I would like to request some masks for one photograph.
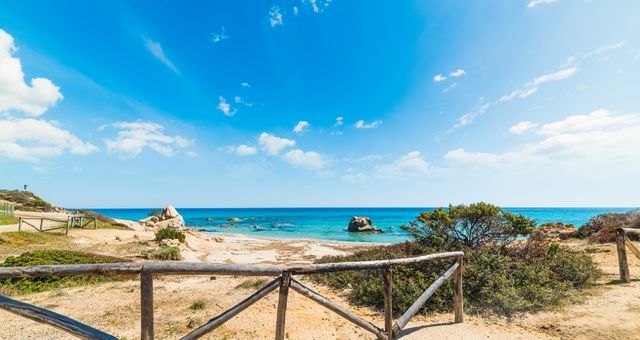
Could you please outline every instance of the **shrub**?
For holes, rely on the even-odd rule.
[[[22,253],[21,255],[8,257],[0,266],[5,267],[13,267],[43,265],[70,264],[105,263],[122,262],[126,262],[126,260],[119,258],[75,251],[61,250],[34,250],[36,251]],[[92,284],[97,283],[110,281],[115,278],[104,275],[81,275],[79,276],[53,276],[29,278],[0,280],[4,289],[10,293],[30,293],[44,291],[58,288]]]
[[[0,216],[0,225],[7,225],[14,224],[18,224],[19,222],[18,218],[9,216]]]
[[[172,228],[162,228],[155,232],[155,238],[158,242],[159,241],[166,239],[176,239],[180,241],[182,244],[185,240],[185,234],[182,232],[176,229]]]
[[[36,195],[28,191],[12,190],[0,190],[0,200],[8,201],[13,203],[16,210],[27,211],[39,211],[46,212],[55,211],[53,206]]]
[[[519,236],[529,235],[535,228],[535,221],[527,218],[522,215],[518,215],[507,212],[496,206],[482,202],[469,205],[450,205],[448,209],[438,208],[433,211],[420,213],[415,222],[411,222],[409,226],[402,226],[416,241],[426,245],[448,249],[455,248],[468,248],[475,249],[490,244],[507,245],[513,241]]]
[[[181,259],[180,250],[176,247],[171,247],[163,246],[159,248],[145,250],[142,254],[144,258],[152,260],[171,261],[177,261]]]
[[[163,213],[163,209],[154,209],[150,212],[149,212],[147,216],[150,217],[156,216],[161,216]]]
[[[604,213],[593,217],[578,230],[575,236],[579,238],[588,238],[590,242],[594,243],[615,242],[615,230],[620,227],[627,228],[640,228],[640,210],[636,209],[625,213]],[[629,234],[628,237],[632,240],[640,240],[640,236],[633,234]]]
[[[263,278],[257,278],[253,279],[249,279],[236,286],[236,288],[251,289],[258,289],[263,287],[267,282],[267,280]]]
[[[131,230],[128,226],[122,223],[118,222],[112,218],[109,217],[90,210],[76,210],[75,213],[81,215],[88,217],[95,217],[97,222],[97,228],[102,229],[118,229]]]
[[[205,309],[206,305],[205,301],[201,299],[199,299],[192,303],[192,304],[190,307],[190,309],[195,310],[201,310]]]

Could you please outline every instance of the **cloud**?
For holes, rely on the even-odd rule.
[[[282,157],[282,159],[293,166],[309,170],[319,170],[323,168],[325,164],[323,157],[319,153],[312,151],[306,152],[297,148],[286,153]]]
[[[390,164],[377,166],[375,168],[376,176],[378,177],[392,179],[402,179],[414,177],[425,174],[429,171],[429,164],[424,159],[419,151],[412,151],[396,160]]]
[[[292,140],[275,136],[269,133],[264,132],[259,135],[258,141],[261,146],[266,153],[270,155],[278,155],[282,150],[286,148],[295,146],[296,142]]]
[[[533,8],[541,4],[546,4],[555,2],[558,0],[532,0],[528,3],[527,7],[529,8]]]
[[[443,88],[443,93],[447,93],[456,88],[457,87],[457,83],[453,83],[451,84],[447,87],[444,90]]]
[[[242,82],[240,85],[244,88],[251,88],[251,85],[247,82]]]
[[[538,124],[527,121],[523,121],[513,126],[509,129],[509,132],[513,134],[522,134],[525,132],[538,126]]]
[[[360,129],[367,129],[376,128],[382,125],[383,122],[381,120],[377,120],[373,121],[370,123],[365,123],[365,121],[363,120],[358,120],[354,125],[355,128]]]
[[[212,36],[212,40],[214,43],[218,43],[224,40],[228,39],[228,36],[224,27],[222,27],[220,31],[216,33]]]
[[[315,13],[321,13],[331,4],[332,0],[302,0],[303,4],[311,7],[312,11]]]
[[[30,84],[25,83],[24,75],[20,59],[14,57],[13,54],[17,51],[13,37],[0,28],[0,114],[8,114],[12,112],[19,112],[29,116],[36,117],[41,115],[63,98],[59,88],[51,80],[39,77],[31,79]]]
[[[105,141],[108,152],[118,155],[121,158],[131,158],[137,156],[147,147],[160,154],[167,157],[174,156],[176,148],[185,148],[193,144],[193,140],[186,139],[178,135],[172,136],[166,135],[163,131],[165,126],[149,121],[136,121],[132,122],[116,122],[111,125],[118,130],[116,139],[108,139]]]
[[[223,96],[219,96],[219,102],[217,108],[224,113],[224,115],[228,116],[232,116],[236,114],[236,109],[232,109],[231,106],[226,100]]]
[[[567,67],[571,65],[579,65],[585,60],[598,55],[609,52],[616,49],[623,47],[626,43],[624,40],[619,42],[607,45],[604,45],[585,53],[581,55],[575,55],[568,57],[565,63],[562,67]]]
[[[334,126],[340,126],[344,124],[344,122],[343,117],[337,117],[335,122]]]
[[[0,120],[0,157],[3,157],[15,160],[35,162],[43,158],[49,158],[58,157],[68,150],[71,154],[82,155],[87,155],[98,151],[100,149],[96,146],[82,141],[68,131],[56,126],[51,122],[39,119],[26,118],[28,119],[12,119]]]
[[[277,6],[272,6],[269,12],[269,20],[271,27],[274,27],[280,25],[284,25],[283,19],[283,15],[281,12],[280,8]]]
[[[149,52],[157,59],[170,69],[177,74],[180,73],[172,61],[167,58],[160,44],[150,39],[146,38],[145,41],[145,45]]]
[[[452,77],[460,77],[465,75],[466,74],[465,70],[461,69],[457,69],[457,70],[450,73],[449,75]]]
[[[473,122],[475,118],[483,114],[487,111],[486,110],[492,106],[492,102],[487,102],[489,103],[485,103],[478,108],[469,112],[458,118],[454,127],[456,128],[459,127],[468,125],[472,123]]]
[[[563,80],[568,78],[572,76],[576,73],[577,69],[576,67],[570,67],[572,68],[567,68],[559,71],[543,75],[536,78],[531,82],[527,85],[531,86],[536,87],[548,82]]]
[[[241,144],[243,145],[235,146],[229,146],[227,147],[227,151],[228,153],[232,153],[241,156],[246,156],[253,155],[257,153],[257,148],[252,146]]]
[[[293,132],[299,135],[303,135],[302,134],[307,131],[310,125],[308,121],[299,121],[293,129]]]
[[[543,139],[533,143],[529,143],[501,153],[483,152],[470,152],[461,148],[450,151],[444,157],[446,162],[453,166],[465,168],[494,166],[500,168],[527,165],[557,164],[580,165],[608,166],[607,162],[640,165],[640,159],[636,150],[640,150],[640,114],[614,114],[605,110],[599,110],[586,115],[579,115],[569,116],[562,120],[542,125],[537,132]]]
[[[442,74],[438,74],[434,76],[433,79],[434,82],[441,82],[447,79],[447,78],[442,75]]]

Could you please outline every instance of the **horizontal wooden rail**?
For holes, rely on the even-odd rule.
[[[0,268],[0,279],[15,278],[101,274],[103,275],[116,274],[140,275],[141,289],[141,339],[152,340],[154,332],[153,315],[153,275],[231,275],[260,276],[279,275],[274,280],[236,305],[194,330],[183,338],[187,340],[199,338],[215,329],[280,286],[277,316],[276,339],[284,339],[288,289],[289,287],[382,339],[392,339],[398,336],[401,330],[435,292],[451,276],[456,272],[455,289],[455,322],[462,322],[462,266],[463,252],[447,252],[410,258],[370,261],[296,265],[246,264],[195,263],[187,262],[106,263],[100,264],[48,265]],[[311,274],[344,271],[350,270],[382,270],[384,282],[385,308],[385,328],[381,329],[369,322],[358,317],[303,285],[290,276],[297,274]],[[443,274],[434,281],[429,287],[397,321],[393,324],[391,291],[392,287],[392,268],[405,265],[413,265],[431,261],[454,259],[454,261]],[[48,310],[0,296],[0,308],[6,309],[15,313],[62,329],[81,338],[114,339],[110,335]],[[15,309],[16,304],[20,304],[21,309]],[[49,317],[36,317],[43,314]],[[33,311],[20,313],[15,311]]]

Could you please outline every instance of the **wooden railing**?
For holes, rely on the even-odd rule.
[[[21,231],[23,224],[31,227],[40,232],[45,232],[62,229],[65,229],[65,235],[68,235],[69,229],[74,227],[83,228],[87,227],[88,225],[92,224],[94,229],[98,228],[97,227],[97,221],[96,217],[76,216],[71,215],[66,220],[62,220],[44,217],[19,217],[18,231]],[[46,228],[43,226],[45,221],[61,223],[62,225]],[[38,227],[34,224],[39,224]]]
[[[630,283],[631,281],[628,263],[627,258],[626,247],[640,260],[640,251],[629,239],[626,234],[629,233],[633,234],[640,235],[640,229],[622,228],[617,228],[616,233],[616,237],[617,251],[619,263],[620,277],[621,281],[626,283]]]
[[[463,323],[463,295],[462,288],[463,252],[446,252],[417,257],[387,260],[300,265],[291,266],[263,264],[222,264],[178,262],[122,263],[63,265],[46,265],[27,267],[16,267],[0,268],[0,279],[58,275],[59,276],[97,274],[140,274],[141,309],[141,339],[146,340],[154,339],[153,275],[234,275],[257,276],[278,275],[275,279],[239,303],[215,317],[182,338],[183,339],[197,339],[212,331],[279,287],[275,339],[282,340],[285,336],[285,321],[289,288],[325,307],[358,326],[374,334],[380,339],[392,339],[397,338],[410,319],[423,307],[426,302],[449,277],[455,274],[455,323]],[[332,302],[293,278],[293,274],[310,274],[336,272],[350,270],[382,270],[384,283],[384,328],[380,328]],[[447,270],[431,284],[403,315],[394,322],[392,312],[392,283],[393,269],[398,266],[413,265],[430,261],[453,260]],[[0,295],[0,308],[30,319],[56,327],[80,338],[89,339],[117,339],[111,335],[54,312],[5,297]]]

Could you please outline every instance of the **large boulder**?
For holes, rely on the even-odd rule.
[[[172,228],[181,230],[185,228],[185,222],[182,216],[178,212],[172,205],[167,205],[164,209],[161,215],[157,216],[152,216],[138,221],[145,226],[156,229],[167,228]]]
[[[348,232],[372,232],[379,233],[384,232],[372,225],[372,220],[368,217],[364,217],[354,216],[350,221],[348,227]]]
[[[565,224],[561,222],[550,222],[540,225],[531,235],[535,238],[560,239],[566,239],[573,236],[577,235],[577,230],[573,224]]]

